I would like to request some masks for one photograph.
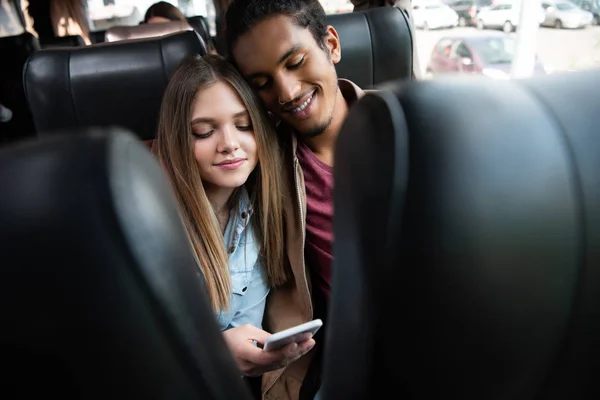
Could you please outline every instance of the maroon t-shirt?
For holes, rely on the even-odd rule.
[[[299,140],[296,154],[303,172],[305,185],[307,206],[305,255],[307,263],[312,269],[313,288],[320,291],[324,300],[328,302],[331,284],[331,273],[332,255],[331,251],[333,238],[332,224],[333,210],[333,168],[318,159],[308,146]]]

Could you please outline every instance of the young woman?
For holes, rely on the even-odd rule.
[[[282,199],[284,191],[282,185],[280,152],[274,130],[266,113],[255,95],[234,67],[218,55],[209,55],[203,58],[197,56],[187,59],[180,65],[168,84],[162,101],[156,147],[157,156],[170,177],[184,217],[187,230],[200,268],[205,278],[211,303],[225,338],[240,368],[245,375],[256,376],[268,371],[280,368],[297,359],[313,347],[314,339],[307,340],[299,345],[291,344],[280,350],[266,352],[254,345],[254,341],[262,344],[269,334],[261,329],[267,296],[271,288],[286,283],[287,277],[284,260]]]

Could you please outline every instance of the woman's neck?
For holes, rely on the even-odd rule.
[[[208,199],[211,204],[219,222],[220,230],[224,233],[229,219],[230,211],[229,206],[228,208],[229,201],[234,191],[234,189],[229,188],[205,187],[205,189]]]

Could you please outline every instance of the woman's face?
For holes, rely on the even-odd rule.
[[[193,104],[190,121],[194,138],[193,150],[205,188],[221,188],[234,189],[243,185],[258,163],[257,146],[251,120],[247,110],[240,97],[229,84],[219,81],[198,91]]]

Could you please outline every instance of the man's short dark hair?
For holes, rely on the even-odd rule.
[[[320,47],[325,48],[325,39],[327,35],[327,24],[325,11],[318,0],[234,0],[228,8],[226,14],[226,37],[228,52],[230,56],[233,46],[240,37],[259,23],[268,18],[282,15],[290,18],[296,26],[303,28],[308,28],[311,33]]]

